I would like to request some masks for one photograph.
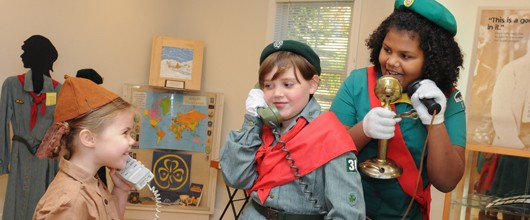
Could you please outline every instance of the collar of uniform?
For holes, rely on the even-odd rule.
[[[24,82],[24,91],[28,92],[32,92],[33,90],[33,85],[32,74],[33,74],[31,70],[30,69],[27,73],[26,71]],[[43,75],[43,86],[42,90],[39,94],[45,93],[48,92],[53,92],[54,90],[52,80],[51,78],[45,75],[44,77]]]
[[[61,157],[59,166],[60,170],[61,170],[74,179],[84,184],[97,184],[97,180],[94,176],[96,175],[92,175],[80,167],[73,163],[63,157]]]
[[[320,105],[314,97],[312,97],[302,111],[296,118],[296,119],[292,121],[290,125],[285,129],[283,133],[287,132],[288,131],[295,125],[298,118],[303,117],[310,123],[311,121],[320,115],[321,111],[321,107]]]

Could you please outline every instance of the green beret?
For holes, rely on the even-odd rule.
[[[287,51],[295,53],[303,57],[316,68],[318,75],[320,75],[321,71],[320,60],[319,56],[315,53],[313,49],[306,44],[297,41],[291,40],[282,40],[278,41],[275,41],[264,48],[261,54],[260,59],[260,66],[264,60],[271,54],[275,52],[282,51]]]
[[[450,11],[441,4],[434,0],[395,0],[395,9],[407,9],[415,12],[419,14],[437,25],[450,32],[454,37],[457,32],[457,26],[456,21],[454,17]]]

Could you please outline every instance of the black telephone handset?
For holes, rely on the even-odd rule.
[[[424,98],[419,100],[427,107],[429,114],[433,115],[435,110],[437,114],[438,113],[441,111],[441,105],[438,103],[432,98],[428,99]],[[418,81],[415,81],[410,84],[409,85],[407,89],[407,93],[409,97],[413,97],[412,96],[420,86],[420,80],[416,80]]]
[[[281,126],[282,121],[281,116],[277,108],[273,105],[270,106],[265,108],[261,107],[257,108],[257,112],[263,122],[263,123],[268,125],[272,128],[276,128]]]

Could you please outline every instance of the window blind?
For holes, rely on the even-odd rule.
[[[277,2],[274,36],[275,40],[289,39],[303,42],[311,46],[320,57],[322,70],[320,86],[315,96],[321,105],[324,112],[328,110],[335,95],[348,73],[347,66],[348,54],[350,46],[349,42],[351,31],[353,6],[355,2],[351,1],[341,1],[301,2]]]

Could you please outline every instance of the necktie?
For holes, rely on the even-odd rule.
[[[30,129],[33,129],[34,125],[35,126],[37,115],[37,105],[40,104],[41,104],[41,115],[44,115],[46,111],[46,105],[42,103],[46,98],[46,93],[44,93],[38,96],[35,95],[33,91],[29,92],[29,94],[33,97],[34,101],[34,102],[32,105],[31,117],[30,124]]]

